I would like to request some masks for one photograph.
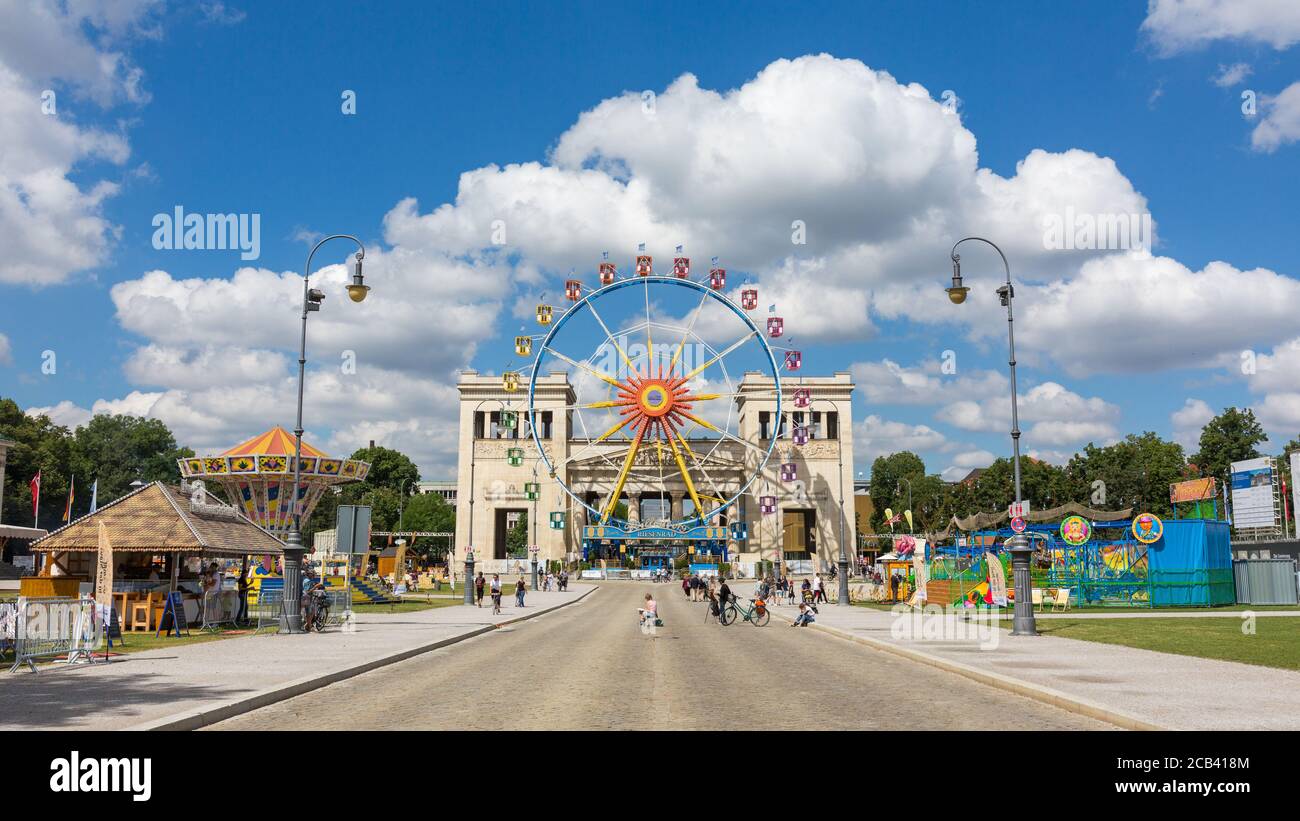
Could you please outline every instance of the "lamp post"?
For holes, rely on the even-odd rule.
[[[908,504],[906,510],[914,516],[915,516],[912,504],[912,486],[910,480],[904,477],[899,477],[898,481],[907,484],[908,494]],[[909,521],[909,533],[913,533],[913,527]]]
[[[982,237],[966,237],[955,243],[950,253],[953,266],[952,285],[946,289],[951,302],[958,305],[964,302],[969,289],[963,285],[960,267],[960,258],[956,251],[958,246],[967,241],[981,241],[994,248],[1002,259],[1006,276],[1006,283],[997,289],[1001,305],[1007,308],[1012,424],[1010,433],[1013,446],[1013,466],[1015,501],[1018,506],[1021,502],[1020,430],[1018,424],[1018,407],[1013,322],[1013,306],[1014,290],[1006,257],[996,244]],[[1031,595],[1030,559],[1032,552],[1025,534],[1015,534],[1011,540],[1011,549],[1015,600],[1012,635],[1037,635]]]
[[[364,283],[362,272],[364,246],[354,235],[336,234],[321,239],[312,249],[307,258],[303,280],[303,306],[302,310],[296,417],[293,504],[292,523],[285,540],[284,561],[284,605],[289,631],[300,632],[300,615],[297,602],[301,594],[301,575],[304,550],[302,543],[301,528],[302,499],[301,494],[301,452],[303,428],[303,405],[307,320],[310,313],[318,310],[326,294],[310,287],[311,262],[317,250],[328,241],[341,238],[350,240],[358,246],[355,271],[352,282],[346,287],[352,302],[362,302],[370,289]]]
[[[537,540],[537,505],[540,494],[540,487],[537,482],[537,460],[534,461],[533,472],[534,484],[538,489],[533,500],[533,509],[530,524],[532,535],[530,550],[532,557],[532,590],[536,591],[538,587],[538,558],[540,546]]]
[[[402,530],[405,495],[404,490],[405,484],[410,480],[403,479],[399,485],[399,515],[398,532]]]
[[[837,442],[837,449],[839,493],[839,561],[838,605],[843,606],[850,606],[848,581],[849,563],[844,535],[844,526],[847,515],[847,510],[845,502],[843,476],[843,454],[842,441]],[[837,406],[825,399],[814,399],[810,404],[810,410],[815,409],[820,401],[828,404],[838,412]]]

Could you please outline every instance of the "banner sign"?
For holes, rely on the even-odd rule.
[[[98,523],[98,552],[96,560],[95,595],[95,601],[101,606],[112,606],[113,575],[114,569],[112,548],[104,522],[101,519]]]
[[[985,551],[985,558],[988,571],[988,581],[990,594],[993,605],[1001,607],[1006,607],[1008,603],[1005,573],[1001,562],[996,555],[989,551]]]
[[[1188,480],[1170,484],[1170,503],[1191,502],[1199,501],[1216,498],[1217,493],[1217,480],[1212,477]]]
[[[1233,526],[1238,529],[1253,528],[1276,529],[1278,521],[1277,499],[1274,494],[1273,471],[1273,461],[1269,456],[1231,463],[1232,512]]]

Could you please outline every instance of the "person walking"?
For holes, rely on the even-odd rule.
[[[819,572],[815,577],[813,584],[813,602],[825,601],[822,576]]]
[[[490,591],[493,604],[493,615],[499,615],[501,612],[501,600],[502,592],[501,583],[499,575],[494,573],[491,583],[491,587]]]
[[[482,608],[482,602],[484,597],[485,585],[485,580],[481,570],[474,581],[476,596],[477,606]]]
[[[689,600],[691,596],[690,578],[687,576],[683,576],[681,586],[684,594]]]
[[[515,590],[516,602],[516,606],[520,608],[524,608],[524,603],[526,586],[522,577],[517,580]]]

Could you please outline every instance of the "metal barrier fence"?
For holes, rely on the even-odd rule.
[[[260,590],[255,601],[251,602],[249,606],[249,619],[257,624],[254,632],[259,632],[273,623],[276,627],[276,633],[289,632],[289,626],[283,603],[283,589],[274,590]]]
[[[332,589],[327,588],[325,592],[329,606],[329,611],[326,626],[338,626],[342,624],[345,617],[345,612],[351,609],[351,592],[350,588]]]
[[[1285,605],[1298,603],[1296,561],[1291,558],[1272,558],[1233,560],[1233,573],[1236,590],[1236,601],[1241,604],[1262,605]]]
[[[9,672],[14,672],[25,664],[36,670],[35,660],[66,655],[69,665],[80,659],[93,661],[92,653],[103,639],[103,624],[95,615],[95,600],[89,597],[25,597],[18,600],[14,642],[15,660]]]
[[[219,587],[205,593],[201,601],[202,609],[200,630],[207,631],[219,631],[223,624],[234,624],[235,613],[227,613],[225,609],[224,592]]]

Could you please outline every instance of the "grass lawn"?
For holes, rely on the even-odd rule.
[[[352,608],[355,613],[392,613],[415,612],[437,608],[454,606],[463,604],[463,598],[455,598],[413,599],[409,598],[397,604],[354,604]]]
[[[1039,632],[1044,635],[1115,644],[1142,649],[1300,671],[1300,617],[1272,617],[1255,619],[1255,635],[1242,634],[1242,620],[1233,618],[1213,619],[1162,618],[1078,620],[1064,619],[1043,619],[1036,622]]]

